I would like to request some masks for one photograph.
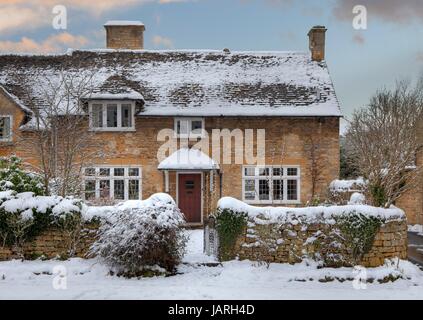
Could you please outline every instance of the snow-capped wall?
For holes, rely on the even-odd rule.
[[[388,209],[378,208],[362,205],[295,208],[273,207],[254,207],[232,198],[222,198],[218,205],[221,210],[230,210],[234,214],[247,213],[247,226],[236,242],[232,256],[255,261],[286,263],[299,263],[304,259],[311,258],[320,262],[324,265],[333,267],[346,266],[358,263],[352,253],[359,244],[353,243],[345,237],[345,223],[349,224],[348,227],[367,221],[371,226],[375,221],[380,224],[372,238],[367,234],[367,230],[355,228],[359,233],[358,237],[368,238],[372,248],[363,255],[360,264],[371,267],[383,265],[385,259],[396,257],[407,259],[407,222],[403,211],[394,207]]]

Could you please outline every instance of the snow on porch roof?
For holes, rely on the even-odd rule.
[[[219,169],[219,165],[212,159],[204,153],[199,150],[195,149],[181,148],[172,154],[161,162],[158,167],[159,170],[212,170]]]

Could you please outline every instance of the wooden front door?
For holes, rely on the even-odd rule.
[[[178,205],[180,209],[185,216],[187,223],[201,223],[201,174],[179,174],[178,189]]]

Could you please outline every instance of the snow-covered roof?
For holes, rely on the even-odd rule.
[[[312,61],[309,53],[287,52],[228,52],[212,50],[162,50],[158,51],[101,49],[95,50],[69,51],[66,55],[44,56],[0,55],[0,84],[24,102],[28,101],[35,102],[38,108],[42,108],[45,100],[42,88],[49,83],[58,83],[63,75],[93,76],[90,82],[94,89],[106,86],[109,93],[111,89],[119,90],[123,85],[139,93],[144,97],[145,104],[140,109],[139,116],[317,116],[341,116],[339,105],[326,63]]]
[[[3,93],[7,97],[17,105],[20,109],[26,113],[26,114],[31,115],[32,113],[31,109],[30,109],[24,105],[24,104],[19,98],[7,91],[4,87],[0,85],[0,89]]]
[[[158,167],[159,170],[212,170],[219,169],[219,165],[212,159],[204,153],[197,149],[181,148],[172,154],[161,162]]]
[[[140,21],[121,20],[120,20],[110,20],[103,25],[106,26],[144,26],[144,24]]]

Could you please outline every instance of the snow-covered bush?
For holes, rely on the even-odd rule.
[[[0,234],[3,245],[12,245],[18,254],[22,254],[20,251],[24,242],[32,239],[51,226],[54,226],[68,230],[75,226],[76,222],[80,223],[83,204],[80,200],[55,196],[36,196],[33,192],[16,193],[12,191],[0,192]]]
[[[25,171],[22,168],[22,163],[21,159],[15,156],[9,157],[0,157],[0,191],[5,191],[12,190],[18,193],[27,192],[32,192],[36,195],[43,195],[44,193],[42,181],[40,177],[34,173]]]
[[[185,251],[186,237],[180,226],[184,221],[184,217],[171,197],[166,194],[156,194],[144,201],[129,201],[114,208],[116,209],[100,228],[98,240],[92,246],[91,253],[100,257],[110,267],[112,272],[128,277],[147,275],[152,270],[164,270],[172,272],[180,261]]]
[[[366,200],[364,195],[363,194],[358,192],[355,192],[351,195],[350,200],[348,203],[350,205],[361,205],[365,204]]]

